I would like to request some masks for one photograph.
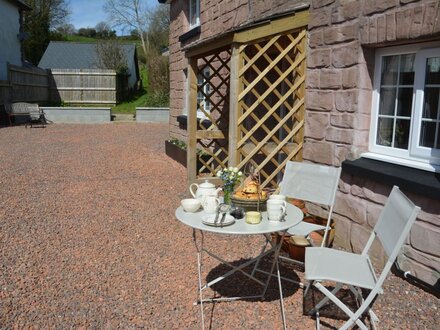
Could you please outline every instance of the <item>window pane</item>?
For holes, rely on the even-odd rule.
[[[412,102],[413,92],[413,88],[399,88],[398,97],[397,115],[400,116],[404,116],[409,117],[411,116]]]
[[[378,125],[377,144],[380,145],[387,146],[391,146],[392,143],[393,125],[394,120],[389,118],[379,118],[378,121]]]
[[[434,147],[435,132],[436,128],[436,123],[434,122],[422,122],[421,129],[420,137],[420,141],[419,145],[422,146],[431,148]]]
[[[396,122],[395,134],[394,145],[395,148],[406,149],[408,149],[409,139],[410,124],[410,120],[401,119],[397,119]]]
[[[381,88],[380,93],[380,97],[379,114],[384,115],[394,115],[395,106],[396,94],[396,88]]]
[[[397,77],[398,65],[399,57],[398,55],[396,56],[387,56],[383,57],[382,65],[381,84],[384,85],[396,85],[397,83]]]
[[[440,84],[440,57],[435,57],[427,59],[426,76],[426,84]]]
[[[409,54],[401,56],[400,69],[399,85],[413,85],[414,81],[414,64],[415,54]]]
[[[424,118],[437,119],[438,113],[440,88],[425,88],[424,97],[423,119]]]
[[[190,0],[190,25],[196,25],[198,16],[199,16],[197,9],[197,1],[200,1],[198,0]]]

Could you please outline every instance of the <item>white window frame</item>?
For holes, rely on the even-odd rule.
[[[423,93],[426,69],[426,58],[440,55],[440,42],[427,43],[385,48],[376,51],[373,87],[373,93],[369,142],[369,152],[361,155],[364,157],[371,158],[431,171],[435,171],[440,170],[440,154],[437,149],[422,147],[418,147],[420,136],[420,127],[423,108]],[[415,73],[412,103],[411,122],[409,137],[408,150],[384,146],[376,144],[378,123],[382,65],[382,57],[386,56],[411,54],[415,53],[414,69]]]
[[[190,29],[191,29],[200,25],[200,0],[189,0],[189,23]],[[193,12],[193,4],[195,4],[195,8],[196,8],[195,12]],[[192,23],[193,19],[193,18],[195,18],[194,21],[196,22]]]

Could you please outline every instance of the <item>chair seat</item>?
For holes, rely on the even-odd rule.
[[[373,289],[376,283],[376,279],[367,256],[360,255],[337,250],[329,248],[313,247],[308,247],[305,252],[305,278],[310,281],[313,280],[326,280],[338,282],[369,289]]]
[[[312,232],[316,231],[325,230],[325,226],[309,223],[303,221],[293,227],[289,228],[287,232],[288,234],[293,235],[307,236]]]

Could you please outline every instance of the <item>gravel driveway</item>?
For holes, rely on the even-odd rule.
[[[181,198],[187,196],[185,168],[164,155],[164,140],[168,138],[168,125],[127,123],[98,125],[50,125],[44,129],[17,127],[0,128],[0,328],[97,328],[199,329],[199,307],[192,305],[197,296],[196,258],[191,230],[176,221],[173,214]],[[376,301],[375,307],[383,329],[404,328],[436,328],[440,323],[438,298],[392,275],[386,282],[385,295]],[[205,306],[207,325],[214,329],[281,329],[276,282],[272,280],[266,301],[240,301]],[[240,238],[206,235],[206,243],[229,261],[244,259],[258,247],[259,237]],[[314,320],[303,314],[302,290],[286,285],[284,289],[288,324],[290,329],[309,329],[314,327]],[[223,295],[252,292],[255,286],[238,275],[215,288]],[[207,260],[203,275],[209,279],[224,269],[214,260]],[[329,328],[343,324],[340,320],[322,318]],[[296,276],[290,269],[283,269],[292,276]]]

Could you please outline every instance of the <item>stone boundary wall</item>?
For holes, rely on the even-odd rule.
[[[107,123],[111,122],[111,107],[96,107],[92,108],[70,107],[42,107],[41,109],[44,111],[46,119],[54,123],[81,123],[88,124]]]
[[[187,80],[186,71],[188,63],[184,53],[181,48],[188,45],[193,42],[197,42],[220,35],[248,22],[288,11],[301,5],[310,3],[310,0],[274,0],[270,1],[252,0],[240,0],[236,1],[228,0],[219,0],[215,1],[207,0],[200,0],[200,11],[201,33],[194,37],[181,43],[179,37],[190,30],[188,22],[189,15],[188,0],[176,0],[171,2],[170,13],[170,35],[169,39],[170,65],[170,137],[185,141],[187,140],[187,131],[178,127],[177,116],[187,113],[185,110],[186,106]]]
[[[346,159],[355,159],[368,149],[374,61],[374,49],[379,47],[440,39],[440,0],[312,0],[310,10],[306,105],[304,159],[308,161],[338,166]],[[358,253],[365,242],[392,187],[374,181],[343,174],[334,210],[336,225],[335,246]],[[440,203],[435,200],[406,193],[422,209],[399,258],[399,265],[404,270],[431,284],[436,284],[440,278]],[[376,244],[373,249],[375,262],[382,265],[385,257],[380,246]],[[315,207],[315,213],[323,212]]]
[[[136,122],[169,122],[169,108],[153,107],[137,107],[136,110]]]

